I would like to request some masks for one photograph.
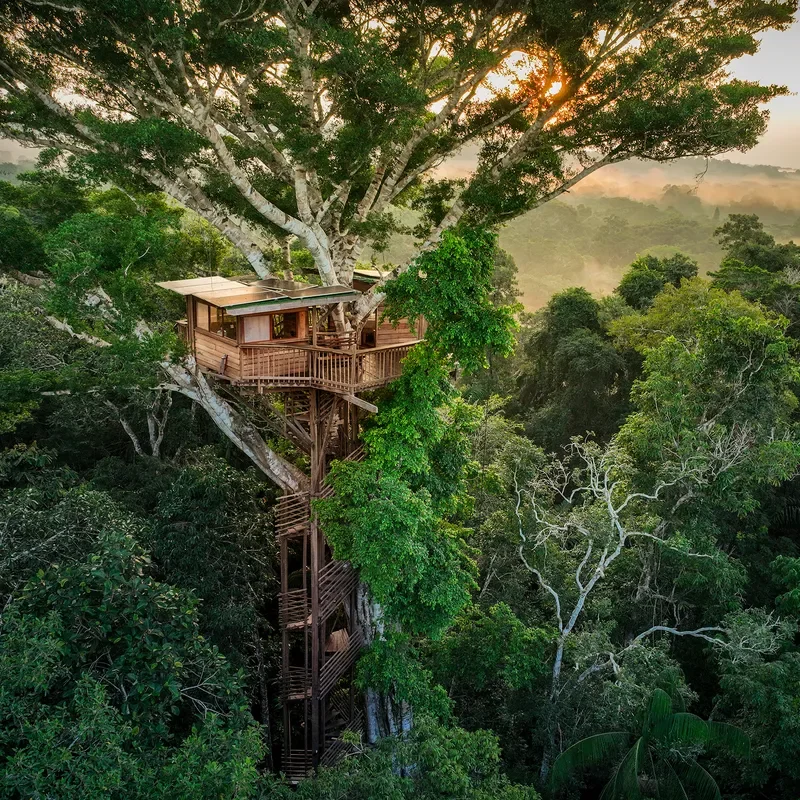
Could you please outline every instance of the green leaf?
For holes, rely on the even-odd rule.
[[[708,742],[709,737],[708,724],[698,716],[687,712],[680,712],[671,715],[657,724],[652,731],[653,738],[661,741],[691,744]]]
[[[654,726],[663,721],[671,715],[673,707],[672,700],[669,694],[660,688],[656,688],[653,692],[649,702],[646,716],[644,729],[647,734]]]
[[[750,739],[748,735],[738,727],[725,723],[710,721],[707,723],[708,731],[708,742],[712,745],[718,745],[724,748],[733,754],[745,758],[750,757]]]
[[[682,783],[692,800],[723,800],[717,784],[708,772],[704,769],[694,760],[690,760],[675,765],[675,771],[680,777]]]
[[[589,767],[601,765],[609,761],[630,739],[630,734],[623,732],[609,732],[588,737],[577,742],[559,755],[554,764],[550,779],[552,788],[555,790],[563,785],[567,778],[575,772]]]
[[[689,800],[686,790],[678,775],[672,765],[666,759],[662,761],[666,768],[664,779],[660,787],[662,800]]]
[[[628,752],[617,768],[612,778],[604,788],[600,800],[614,800],[614,798],[632,798],[636,799],[641,797],[638,780],[641,751],[644,746],[644,741],[640,738]]]

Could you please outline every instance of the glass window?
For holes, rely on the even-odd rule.
[[[269,340],[270,336],[269,329],[269,315],[256,315],[254,316],[246,316],[243,318],[244,328],[244,341],[249,342],[264,341]]]
[[[209,306],[210,319],[209,330],[226,338],[237,340],[237,321],[235,317],[225,313],[224,309],[213,306]]]
[[[272,338],[277,339],[292,339],[298,337],[298,312],[278,314],[272,315]]]
[[[205,330],[209,330],[209,306],[206,304],[196,300],[195,307],[195,327]]]

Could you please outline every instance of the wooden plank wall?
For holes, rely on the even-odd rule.
[[[194,328],[194,342],[195,356],[199,365],[214,372],[218,372],[222,356],[227,355],[228,359],[224,375],[232,379],[239,379],[241,375],[240,353],[237,343],[216,334],[208,333],[200,329]]]
[[[377,329],[376,345],[379,346],[398,344],[419,339],[424,333],[424,323],[420,318],[412,329],[407,319],[400,320],[396,327],[387,319],[380,321]],[[378,307],[378,319],[380,320],[383,312],[383,305]]]

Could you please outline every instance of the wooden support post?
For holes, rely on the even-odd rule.
[[[312,618],[311,631],[311,742],[312,764],[315,768],[318,764],[323,741],[320,735],[321,714],[320,679],[321,658],[324,645],[321,641],[320,618],[319,579],[320,560],[322,555],[320,545],[320,534],[316,516],[312,513],[310,524],[310,542],[311,614]],[[324,449],[324,442],[320,442],[320,422],[318,414],[319,399],[317,390],[311,390],[309,414],[312,443],[311,458],[311,497],[316,497],[321,487],[320,444]]]
[[[284,724],[283,739],[283,753],[285,757],[291,752],[291,743],[290,734],[291,730],[290,709],[287,701],[288,687],[284,684],[281,688],[281,696],[283,700],[283,720]],[[281,579],[281,592],[285,598],[288,591],[288,538],[284,536],[280,539]],[[285,625],[281,625],[282,631],[282,675],[285,681],[289,673],[289,635]]]
[[[195,343],[195,306],[194,299],[191,295],[186,297],[187,309],[188,344],[190,352],[194,353]]]

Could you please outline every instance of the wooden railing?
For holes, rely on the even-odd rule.
[[[304,750],[296,750],[288,753],[284,753],[282,759],[282,771],[291,782],[296,783],[308,777],[312,770],[312,755],[310,751]]]
[[[374,348],[356,353],[356,381],[359,388],[364,389],[378,386],[401,375],[403,359],[407,356],[414,344],[413,342]]]
[[[356,345],[356,331],[338,332],[328,332],[318,331],[316,335],[316,344],[321,347],[341,349],[353,349]]]
[[[320,684],[319,691],[321,696],[328,694],[338,681],[354,664],[362,648],[363,638],[360,630],[350,633],[346,648],[336,652],[323,664],[320,673]],[[288,672],[281,673],[284,695],[288,700],[295,700],[304,699],[311,696],[311,671],[303,667],[289,667]]]
[[[299,700],[311,697],[311,677],[310,670],[303,667],[289,667],[288,672],[282,672],[282,679],[284,698],[290,700]]]
[[[279,616],[281,626],[285,629],[296,629],[304,627],[311,623],[309,598],[305,589],[298,589],[279,594]]]
[[[357,574],[349,562],[333,560],[324,566],[319,573],[320,618],[324,620],[337,608],[356,586],[357,582]]]
[[[283,495],[279,497],[276,509],[276,532],[279,537],[303,535],[308,532],[311,511],[309,493],[302,492],[300,493]]]
[[[301,385],[310,383],[311,350],[303,346],[267,345],[245,346],[240,347],[242,361],[241,370],[241,379],[269,380],[277,385]]]
[[[323,664],[320,673],[320,692],[322,696],[326,695],[355,662],[362,647],[363,642],[361,632],[357,630],[350,634],[347,648],[337,652]]]
[[[325,750],[319,762],[325,766],[333,766],[343,757],[355,751],[357,748],[343,740],[342,736],[345,732],[350,733],[354,733],[363,736],[363,712],[359,711],[354,717],[342,730],[339,734],[330,737],[326,736],[326,745]]]
[[[241,380],[275,386],[312,386],[347,393],[352,393],[380,386],[401,375],[402,361],[417,341],[359,350],[345,350],[309,345],[257,345],[241,347]]]

